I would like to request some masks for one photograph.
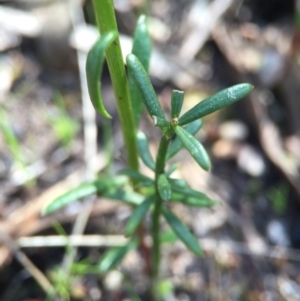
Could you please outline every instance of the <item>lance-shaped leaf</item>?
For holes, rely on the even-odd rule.
[[[130,241],[125,246],[121,247],[117,247],[109,249],[102,257],[98,264],[98,269],[101,273],[105,273],[110,270],[117,266],[123,259],[126,255],[128,253],[138,247],[138,243],[137,239],[134,239]]]
[[[146,136],[143,132],[139,131],[137,134],[137,145],[140,156],[145,165],[149,167],[150,169],[155,170],[155,163],[150,153],[149,148],[148,140]]]
[[[171,184],[172,189],[175,188],[173,189],[177,189],[181,190],[180,189],[188,187],[189,189],[189,184],[184,180],[183,179],[169,178],[170,186]]]
[[[148,197],[133,211],[133,212],[126,225],[125,232],[125,236],[129,237],[130,236],[133,234],[140,224],[146,213],[155,200],[155,196],[153,195]]]
[[[111,191],[113,190],[108,191],[104,191],[101,195],[102,196],[109,199],[114,200],[120,201],[130,205],[135,205],[135,206],[139,205],[143,202],[144,198],[144,196],[140,194],[130,190],[122,189],[117,189],[119,190]]]
[[[166,208],[165,207],[161,210],[166,220],[182,242],[186,245],[186,247],[196,255],[201,257],[203,253],[200,247],[196,238],[189,230],[186,225],[183,224],[176,215]]]
[[[60,209],[73,202],[78,200],[96,193],[97,192],[97,188],[95,184],[95,182],[88,182],[90,183],[86,183],[82,184],[74,189],[71,190],[55,199],[48,205],[43,209],[42,214],[45,215],[56,211]]]
[[[136,28],[134,33],[132,53],[139,59],[145,70],[148,74],[151,49],[151,40],[148,31],[146,23],[146,17],[142,14],[138,20]],[[128,80],[130,95],[136,126],[138,126],[143,108],[143,103],[141,100],[140,95],[129,72],[129,76]]]
[[[101,95],[100,83],[100,79],[102,72],[105,53],[106,50],[117,37],[117,32],[109,32],[109,33],[102,35],[94,45],[90,51],[87,58],[86,65],[87,81],[89,94],[93,105],[98,112],[105,117],[111,118],[110,114],[106,110],[103,104],[103,101]]]
[[[207,208],[215,206],[220,204],[220,202],[209,199],[210,198],[205,199],[201,199],[189,197],[181,200],[180,202],[185,205],[195,207]]]
[[[201,198],[199,198],[188,196],[184,194],[184,191],[181,193],[173,191],[172,195],[170,200],[173,202],[179,202],[183,204],[188,206],[199,207],[211,207],[219,204],[221,203],[213,200],[212,200],[206,196]]]
[[[142,183],[146,186],[152,185],[155,182],[152,179],[134,170],[128,169],[124,169],[120,171],[120,174],[125,175],[132,179],[132,180],[136,180],[137,182]]]
[[[98,194],[102,194],[106,191],[110,191],[115,190],[123,186],[128,183],[128,179],[123,176],[118,176],[112,178],[98,179],[94,181],[84,183],[75,188],[70,190],[66,193],[60,196],[55,199],[43,209],[42,214],[45,215],[56,211],[64,207],[73,202],[97,193]]]
[[[171,100],[171,119],[178,118],[178,117],[181,111],[184,97],[184,93],[183,91],[173,90]]]
[[[172,194],[171,201],[178,202],[180,202],[186,205],[198,207],[210,207],[216,205],[221,203],[219,202],[211,199],[206,195],[203,193],[199,191],[197,191],[191,188],[186,181],[178,179],[173,179],[169,178],[169,180],[172,190]]]
[[[180,117],[178,121],[178,125],[184,125],[189,123],[193,121],[216,111],[233,103],[243,98],[249,94],[253,90],[253,86],[244,82],[243,84],[239,84],[223,90],[206,99],[202,101]]]
[[[206,151],[200,142],[189,133],[181,127],[177,125],[174,129],[177,136],[179,138],[183,145],[188,151],[199,165],[205,170],[209,170],[211,165],[209,157]]]
[[[161,118],[165,118],[164,114],[157,97],[149,77],[143,66],[137,57],[133,54],[129,54],[126,58],[127,65],[128,69],[139,92],[143,102],[150,116],[156,116]]]
[[[149,65],[151,52],[152,45],[150,36],[148,30],[146,20],[147,22],[146,17],[145,15],[141,15],[138,20],[136,28],[134,33],[133,42],[132,52],[139,60],[143,66],[146,71],[150,70],[149,69]]]
[[[172,191],[171,188],[170,184],[166,175],[163,173],[158,176],[157,185],[158,192],[161,198],[166,201],[170,200]]]
[[[171,143],[170,147],[168,149],[166,158],[168,160],[178,153],[183,146],[180,139],[177,136]],[[201,128],[203,123],[201,119],[199,119],[187,125],[184,129],[189,133],[194,136],[200,129]]]

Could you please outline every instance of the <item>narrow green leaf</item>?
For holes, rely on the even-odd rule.
[[[130,73],[137,88],[139,92],[143,102],[150,116],[156,116],[161,118],[165,118],[164,114],[153,87],[149,77],[147,73],[138,58],[133,54],[129,54],[126,58],[127,66]]]
[[[206,151],[200,142],[184,129],[180,126],[176,126],[174,129],[177,136],[180,140],[183,145],[189,152],[195,160],[203,169],[208,171],[209,170],[211,165],[209,157]]]
[[[94,107],[100,114],[107,118],[111,118],[110,114],[106,110],[103,104],[103,101],[101,96],[100,85],[100,79],[102,72],[103,65],[105,53],[106,50],[117,37],[117,32],[110,32],[101,36],[98,40],[94,45],[90,51],[87,58],[86,65],[87,81],[89,94]]]
[[[42,214],[43,215],[49,214],[54,212],[77,200],[84,198],[97,192],[97,187],[95,183],[96,182],[88,182],[90,183],[85,183],[75,188],[60,196],[55,199],[48,205],[43,209]]]
[[[188,183],[184,180],[183,179],[179,179],[169,178],[169,181],[173,190],[173,188],[175,189],[179,189],[180,191],[180,189],[189,187]]]
[[[170,184],[166,175],[163,173],[158,176],[157,186],[158,190],[158,192],[161,198],[166,201],[170,200],[172,191],[171,188]]]
[[[120,187],[121,187],[128,183],[128,179],[123,176],[116,176],[109,178],[100,178],[94,181],[81,184],[75,188],[70,190],[64,194],[60,196],[55,199],[42,210],[42,215],[50,214],[64,207],[73,202],[97,193],[98,194],[102,194],[106,191],[114,191]]]
[[[150,178],[136,171],[129,169],[124,169],[119,172],[119,173],[123,175],[125,175],[132,179],[132,180],[136,180],[137,182],[142,183],[145,185],[153,185],[154,181]]]
[[[132,53],[139,59],[146,72],[148,73],[152,45],[151,44],[151,40],[148,31],[146,23],[146,17],[143,15],[141,15],[137,22],[137,26],[134,33]],[[143,103],[141,100],[140,95],[135,85],[132,77],[129,72],[128,81],[130,96],[134,115],[136,126],[137,128],[138,126],[143,108]]]
[[[144,198],[144,196],[140,194],[130,190],[120,189],[113,191],[104,191],[101,195],[101,196],[112,200],[119,201],[131,205],[135,205],[135,206],[139,205],[143,202]]]
[[[172,189],[172,194],[171,201],[178,202],[180,202],[184,204],[189,206],[202,207],[210,207],[219,204],[219,202],[211,199],[208,196],[201,192],[195,190],[190,187],[186,181],[178,179],[169,179],[170,184]]]
[[[188,186],[180,186],[176,184],[174,186],[174,182],[169,181],[171,182],[171,186],[173,191],[182,194],[183,197],[192,197],[202,199],[209,199],[205,194],[199,191],[197,191],[191,188],[187,185]]]
[[[155,163],[149,150],[149,145],[148,140],[146,136],[143,132],[139,131],[137,134],[137,145],[140,156],[145,165],[148,166],[151,170],[155,170]]]
[[[166,208],[165,207],[161,210],[166,220],[171,227],[177,235],[181,241],[185,244],[188,249],[196,255],[198,256],[202,256],[203,254],[202,250],[201,250],[197,240],[195,236],[190,232],[186,225],[183,224],[176,215]]]
[[[184,125],[189,123],[193,121],[216,111],[233,103],[243,98],[249,94],[254,88],[252,85],[245,83],[239,84],[223,90],[204,100],[199,103],[178,119],[178,125]]]
[[[188,198],[184,198],[181,202],[183,204],[189,206],[196,207],[207,208],[215,206],[220,204],[220,202],[209,199],[210,198],[205,199],[201,199],[189,197]]]
[[[184,93],[183,91],[173,90],[172,94],[171,103],[171,119],[178,118],[178,117],[181,111],[184,97]]]
[[[133,234],[140,224],[146,213],[155,200],[155,196],[153,195],[148,197],[133,211],[133,212],[126,225],[125,232],[125,236],[129,237],[130,236]]]
[[[173,192],[171,197],[171,201],[174,202],[179,202],[183,204],[188,206],[199,207],[211,207],[220,204],[220,202],[215,201],[208,198],[209,197],[203,198],[198,198],[184,195],[184,193],[174,192]]]
[[[151,39],[149,34],[146,21],[146,17],[145,15],[141,15],[138,20],[136,29],[135,29],[133,41],[133,45],[132,52],[139,60],[143,66],[148,73],[149,67],[152,45]]]
[[[126,255],[128,253],[138,247],[138,243],[137,239],[133,239],[126,245],[122,247],[117,247],[109,249],[102,257],[98,264],[98,268],[100,273],[105,273],[110,270],[116,267],[123,259]]]
[[[171,143],[170,147],[168,148],[167,155],[167,160],[168,160],[178,153],[183,146],[179,138],[177,136]],[[200,119],[198,119],[193,122],[189,124],[185,127],[184,128],[187,132],[194,136],[201,128],[203,124],[202,120]]]

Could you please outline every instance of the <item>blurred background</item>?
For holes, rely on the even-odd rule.
[[[204,118],[204,126],[197,137],[207,148],[212,160],[212,169],[210,173],[203,172],[183,150],[173,159],[181,164],[176,177],[185,179],[192,185],[222,203],[212,209],[198,210],[175,206],[174,211],[184,220],[199,239],[206,255],[202,258],[196,258],[177,241],[164,245],[163,252],[161,294],[164,300],[245,300],[249,301],[300,300],[300,55],[300,0],[115,0],[115,7],[124,56],[131,51],[131,38],[139,15],[143,13],[148,16],[148,24],[153,43],[150,75],[163,107],[168,115],[172,89],[185,90],[184,111],[215,92],[237,83],[248,82],[256,87],[249,97],[227,108]],[[45,300],[45,295],[31,275],[32,271],[14,259],[24,253],[63,293],[66,289],[72,300],[138,300],[136,294],[143,300],[149,300],[146,290],[147,282],[139,252],[130,253],[119,268],[101,277],[94,271],[82,268],[91,268],[107,247],[90,236],[93,242],[89,245],[88,235],[113,235],[122,240],[124,225],[131,211],[127,206],[97,198],[87,211],[85,202],[77,203],[51,216],[41,217],[40,213],[45,204],[83,181],[92,179],[95,174],[113,173],[126,165],[122,138],[108,71],[105,67],[102,79],[102,93],[107,109],[113,117],[110,123],[94,113],[86,91],[85,72],[86,54],[98,36],[92,4],[90,0],[0,0],[0,300]],[[52,248],[46,236],[61,237],[72,233],[80,234],[83,238],[74,258],[72,277],[65,284],[59,267],[66,259],[66,243],[54,242]],[[146,113],[141,126],[149,137],[153,154],[157,148],[159,131],[152,127]],[[81,211],[88,212],[86,222],[82,222]],[[79,220],[82,229],[76,232],[73,227]]]

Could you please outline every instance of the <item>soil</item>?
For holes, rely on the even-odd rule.
[[[150,72],[156,91],[167,114],[172,90],[185,88],[185,100],[183,110],[188,110],[200,100],[224,88],[242,82],[251,82],[256,88],[245,100],[204,118],[204,127],[197,136],[211,155],[212,168],[209,173],[202,171],[184,150],[170,162],[181,162],[174,176],[185,179],[191,186],[219,201],[220,205],[209,209],[186,207],[180,204],[171,205],[172,210],[184,221],[199,240],[205,255],[200,259],[190,253],[178,240],[163,244],[159,291],[162,300],[198,301],[244,300],[248,301],[283,300],[300,300],[300,155],[300,137],[298,89],[300,75],[297,16],[299,12],[294,1],[286,0],[261,1],[251,0],[233,3],[212,27],[202,46],[185,53],[183,47],[197,26],[204,26],[198,20],[207,5],[221,6],[220,1],[156,0],[152,1],[117,1],[116,6],[119,29],[122,34],[132,34],[138,14],[145,10],[150,17],[149,25],[153,40],[153,49],[176,70],[168,75]],[[9,126],[18,141],[23,163],[13,153],[0,129],[0,301],[31,300],[68,300],[68,297],[47,298],[43,290],[32,277],[27,268],[20,264],[17,251],[4,242],[4,236],[17,246],[21,238],[48,237],[52,235],[71,235],[77,216],[89,206],[92,200],[77,202],[49,216],[41,217],[41,211],[45,204],[84,181],[85,160],[84,156],[87,146],[84,141],[80,83],[76,52],[69,44],[69,37],[72,31],[72,20],[60,22],[58,13],[56,22],[31,37],[17,32],[21,39],[18,45],[4,49],[0,56],[0,77],[4,84],[0,86],[0,110],[4,112]],[[81,246],[77,250],[69,283],[64,286],[70,288],[71,300],[154,300],[150,293],[145,252],[141,249],[130,252],[120,265],[105,275],[96,272],[99,260],[108,248],[103,246]],[[102,78],[103,95],[113,119],[109,124],[97,115],[97,174],[106,177],[126,167],[126,156],[108,70],[105,66]],[[124,228],[131,211],[130,207],[98,196],[94,201],[83,235],[114,235],[123,237]],[[19,248],[57,289],[64,289],[62,272],[68,247],[31,246]],[[35,4],[15,0],[1,3],[0,8],[12,7],[30,15],[43,17],[52,12],[56,1],[39,1]],[[160,131],[152,126],[151,120],[144,114],[140,127],[149,136],[151,152],[156,153]],[[56,130],[63,117],[70,123],[70,140],[64,144]],[[94,23],[91,1],[85,1],[82,9],[89,25]],[[105,144],[107,132],[112,142],[113,152]],[[78,272],[84,263],[92,269],[88,272]],[[149,230],[150,216],[144,220],[144,229]],[[144,243],[147,248],[152,242],[148,233]],[[146,175],[153,176],[142,163],[141,168]],[[199,36],[208,29],[198,27]],[[168,231],[167,225],[162,221],[162,231]],[[159,67],[160,61],[152,64],[154,69]],[[108,165],[109,156],[114,164]],[[32,172],[35,176],[26,181]],[[10,27],[11,34],[16,32]]]

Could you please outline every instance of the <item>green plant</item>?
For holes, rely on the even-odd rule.
[[[14,161],[18,168],[24,169],[26,165],[26,164],[21,148],[19,141],[13,130],[7,117],[3,109],[0,106],[0,131],[1,131],[8,148]]]
[[[57,110],[54,115],[47,114],[49,115],[45,117],[51,126],[56,136],[61,143],[65,148],[69,148],[71,143],[79,129],[79,123],[73,118],[69,115],[65,106],[64,99],[60,93],[56,93],[54,96],[54,102]]]
[[[191,188],[186,181],[170,177],[178,165],[166,168],[166,162],[184,147],[204,170],[209,170],[211,165],[209,157],[204,147],[194,136],[200,130],[202,123],[200,118],[231,104],[241,99],[251,92],[254,87],[249,84],[240,84],[224,90],[202,101],[186,113],[180,116],[184,95],[182,91],[173,90],[171,101],[171,119],[167,120],[159,102],[148,75],[151,44],[147,30],[145,16],[140,18],[135,32],[132,53],[127,56],[128,75],[126,76],[120,48],[112,1],[111,0],[99,1],[94,0],[94,5],[101,36],[89,53],[87,61],[87,74],[90,96],[95,109],[105,117],[111,117],[102,104],[100,85],[98,81],[101,73],[104,57],[106,57],[114,88],[121,125],[123,132],[128,161],[128,169],[124,169],[120,174],[110,177],[101,177],[89,183],[85,183],[61,196],[44,209],[44,214],[52,212],[74,201],[92,194],[120,200],[134,206],[133,212],[127,223],[125,230],[125,235],[131,238],[126,246],[110,249],[105,253],[98,264],[99,272],[104,273],[117,265],[128,252],[144,243],[139,230],[143,225],[143,220],[148,211],[151,215],[151,234],[153,242],[151,249],[150,275],[153,283],[152,290],[155,294],[161,258],[161,245],[160,218],[163,216],[177,237],[185,244],[188,249],[198,256],[203,255],[197,239],[188,228],[169,208],[169,204],[178,202],[188,206],[209,207],[218,203],[204,194]],[[142,103],[153,120],[154,125],[160,129],[162,135],[155,161],[149,151],[147,136],[143,133],[137,130],[142,110]],[[154,177],[150,178],[138,172],[138,154],[147,167],[153,171]]]
[[[285,213],[287,208],[287,202],[289,194],[289,186],[284,182],[280,182],[279,186],[270,188],[267,192],[267,196],[271,202],[272,207],[274,212],[279,215]]]

